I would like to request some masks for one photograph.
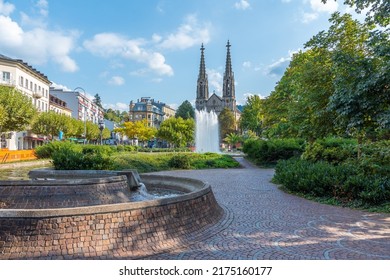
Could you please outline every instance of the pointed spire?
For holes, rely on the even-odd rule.
[[[201,56],[199,72],[199,79],[205,79],[206,77],[206,71],[204,55],[204,51],[205,49],[203,43],[202,44],[200,49],[201,51]]]
[[[205,63],[204,52],[205,49],[203,43],[202,44],[200,49],[201,51],[201,57],[200,61],[199,74],[197,84],[197,99],[201,100],[202,99],[201,103],[203,104],[203,100],[206,99],[206,101],[209,97],[208,84],[208,80],[207,76]]]
[[[227,54],[226,58],[225,75],[227,76],[231,76],[232,72],[231,58],[230,49],[231,45],[229,39],[227,42],[226,48],[227,46]]]
[[[223,83],[223,97],[227,98],[230,100],[234,100],[235,96],[235,95],[234,74],[232,70],[232,67],[230,49],[231,45],[229,39],[226,46],[227,48],[226,63],[224,76]]]

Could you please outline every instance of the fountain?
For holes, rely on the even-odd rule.
[[[197,241],[204,231],[214,227],[220,221],[224,212],[216,201],[210,185],[199,180],[154,174],[139,174],[134,170],[112,171],[90,170],[56,170],[42,169],[30,171],[28,180],[0,181],[0,259],[115,259],[119,258],[136,259],[168,251]],[[142,200],[133,200],[134,193],[138,196],[145,196]]]
[[[205,110],[196,110],[195,114],[196,116],[196,136],[195,143],[196,147],[195,151],[200,153],[209,152],[220,153],[219,144],[219,131],[218,118],[217,114],[213,111],[208,112]]]

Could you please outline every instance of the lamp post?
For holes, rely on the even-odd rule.
[[[100,132],[100,145],[104,144],[102,142],[102,134],[105,127],[104,120],[102,119],[100,119],[98,123]]]

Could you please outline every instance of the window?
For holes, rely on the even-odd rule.
[[[20,76],[20,86],[23,86],[24,84],[24,80],[23,76]]]
[[[25,88],[28,88],[28,79],[25,79]]]
[[[3,72],[3,81],[6,82],[10,82],[10,72]]]

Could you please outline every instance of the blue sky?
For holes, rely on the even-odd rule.
[[[220,94],[226,54],[226,43],[229,38],[231,45],[232,62],[236,85],[236,99],[242,105],[249,94],[269,95],[285,70],[293,53],[302,48],[304,43],[320,31],[329,28],[328,18],[333,11],[351,11],[340,2],[331,1],[325,5],[319,0],[133,0],[114,0],[108,1],[86,0],[0,0],[0,53],[9,57],[22,59],[42,72],[58,87],[70,89],[81,87],[90,95],[99,94],[105,107],[128,111],[128,103],[146,95],[176,107],[185,100],[194,101],[196,94],[196,83],[199,67],[201,42],[205,44],[205,55],[210,91]]]

